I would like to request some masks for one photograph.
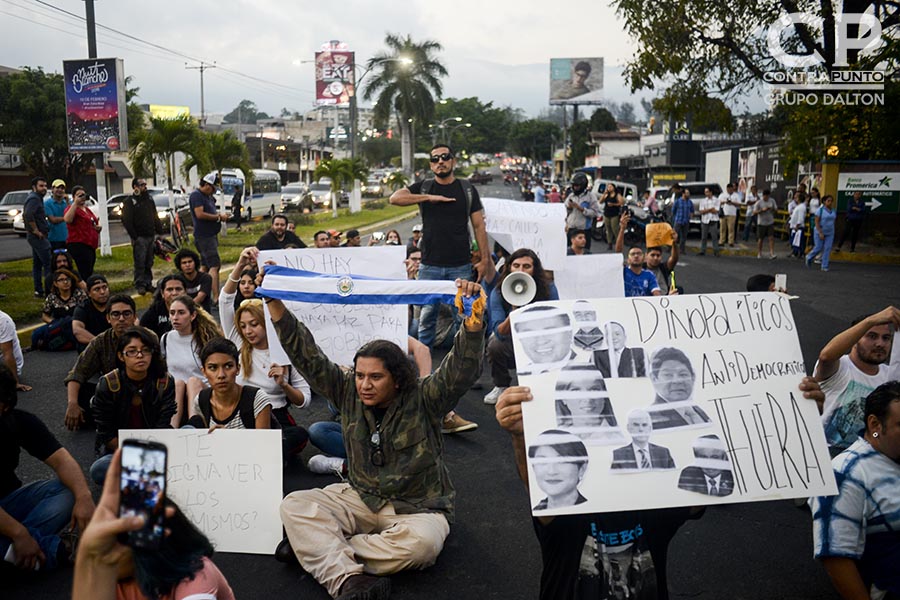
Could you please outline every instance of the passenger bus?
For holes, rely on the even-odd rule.
[[[276,171],[263,169],[253,169],[249,196],[245,196],[244,205],[245,216],[249,220],[253,215],[270,217],[281,211],[281,190],[282,186],[280,174]]]

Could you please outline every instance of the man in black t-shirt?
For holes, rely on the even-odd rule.
[[[185,283],[185,293],[206,311],[210,313],[212,306],[212,293],[213,281],[211,275],[200,271],[200,258],[197,253],[189,249],[182,249],[174,256],[174,262]]]
[[[272,223],[269,231],[262,235],[256,243],[256,247],[260,250],[279,250],[287,248],[307,248],[306,244],[293,232],[288,230],[288,218],[283,214],[277,214],[272,217]]]
[[[30,413],[16,409],[17,398],[16,379],[5,365],[0,365],[0,556],[9,557],[16,566],[26,571],[53,569],[61,563],[71,563],[74,548],[70,536],[59,536],[61,532],[73,519],[82,533],[93,513],[95,506],[81,468],[39,419]],[[54,470],[58,479],[38,481],[23,486],[16,474],[21,448]]]
[[[106,317],[106,309],[109,296],[109,285],[104,275],[94,274],[86,280],[89,299],[74,310],[72,325],[73,333],[78,343],[77,348],[80,353],[97,335],[107,330],[110,326]]]
[[[488,248],[483,209],[477,190],[468,183],[456,179],[453,173],[456,163],[453,151],[447,144],[437,144],[430,151],[430,163],[434,178],[428,185],[428,193],[422,193],[425,182],[418,182],[397,191],[389,198],[392,204],[403,206],[418,204],[423,223],[422,251],[423,256],[418,278],[426,280],[440,280],[471,279],[473,275],[469,229],[470,222],[479,248],[483,250]],[[434,341],[434,333],[437,316],[437,306],[429,305],[422,308],[419,326],[419,341],[431,347]],[[481,260],[475,266],[477,281],[494,279],[494,265],[488,252],[484,251]],[[471,190],[471,204],[467,195],[467,185]]]

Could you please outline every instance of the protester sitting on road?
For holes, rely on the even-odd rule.
[[[84,423],[93,427],[90,405],[97,384],[90,382],[117,368],[117,338],[136,323],[135,303],[131,296],[124,294],[115,294],[108,300],[106,316],[111,328],[93,339],[79,356],[64,381],[67,388],[67,408],[65,416],[65,425],[70,430],[74,430]]]
[[[113,457],[103,487],[103,492],[91,523],[81,537],[75,562],[72,600],[114,600],[119,599],[142,600],[155,598],[169,600],[234,600],[234,594],[224,576],[211,560],[214,550],[210,542],[170,500],[166,501],[166,534],[158,549],[149,550],[123,545],[118,537],[145,526],[142,517],[119,517],[121,458],[118,450]]]
[[[96,336],[107,330],[110,326],[106,318],[106,309],[109,298],[109,285],[104,275],[94,274],[86,281],[88,300],[75,309],[73,316],[72,327],[73,333],[78,343],[78,352],[82,351]]]
[[[288,357],[315,389],[333,401],[340,412],[349,461],[348,482],[334,484],[322,489],[296,491],[284,498],[280,514],[290,543],[282,542],[275,554],[282,559],[295,555],[301,566],[336,598],[387,598],[391,583],[382,576],[412,568],[423,569],[433,564],[443,547],[453,515],[454,492],[443,457],[443,444],[440,431],[442,417],[455,406],[477,377],[483,351],[485,298],[478,283],[456,279],[458,308],[471,301],[471,312],[457,336],[454,347],[434,373],[419,382],[404,350],[385,340],[373,340],[357,350],[352,371],[346,371],[323,355],[309,330],[275,298],[267,300],[271,318]]]
[[[0,365],[0,497],[0,554],[21,569],[28,571],[53,569],[59,565],[70,563],[76,537],[72,524],[83,532],[94,511],[94,503],[80,467],[37,416],[17,408],[17,381],[14,373],[4,365]],[[58,479],[36,481],[23,486],[16,474],[21,449],[52,468]],[[62,531],[69,525],[69,532]]]
[[[756,274],[747,279],[746,288],[748,292],[775,291],[775,276],[768,274]]]
[[[182,421],[188,401],[193,398],[208,384],[199,357],[201,351],[212,339],[223,336],[218,323],[188,295],[182,295],[172,300],[169,313],[172,331],[166,333],[159,339],[163,355],[167,362],[169,372],[174,378],[176,386],[176,399],[178,423]],[[194,416],[189,411],[187,417]]]
[[[237,310],[241,303],[247,300],[256,299],[255,293],[256,287],[256,278],[259,272],[254,264],[250,266],[245,266],[238,277],[237,288],[237,292],[234,296],[233,303],[233,310]],[[228,283],[224,285],[227,287]]]
[[[175,255],[174,260],[175,265],[185,282],[185,293],[206,311],[211,313],[212,307],[212,298],[213,280],[210,274],[200,271],[200,258],[197,253],[184,247]]]
[[[273,362],[270,356],[263,302],[258,298],[243,299],[235,311],[238,285],[242,286],[246,273],[255,273],[250,267],[256,264],[259,251],[253,247],[244,249],[221,291],[219,298],[219,313],[223,331],[240,349],[240,373],[237,379],[237,384],[253,386],[260,389],[268,395],[272,406],[272,414],[282,427],[284,457],[297,454],[306,446],[309,436],[306,430],[297,424],[290,412],[288,407],[306,408],[309,404],[312,394],[309,385],[291,364],[280,365]],[[235,276],[241,272],[240,280]]]
[[[0,310],[0,363],[6,366],[16,379],[16,386],[18,391],[31,391],[32,387],[19,381],[24,363],[24,358],[17,334],[15,323],[9,315]]]
[[[832,464],[838,486],[838,496],[812,498],[810,502],[813,518],[814,557],[821,560],[835,588],[843,598],[900,598],[900,540],[897,533],[900,528],[900,382],[892,381],[879,386],[865,398],[864,431],[853,444],[833,459]]]
[[[80,277],[80,275],[76,268],[71,255],[66,249],[58,249],[53,251],[52,258],[53,271],[45,280],[44,289],[49,293],[52,287],[54,280],[54,274],[56,270],[62,269],[66,269],[76,275],[79,279],[78,287],[86,291],[86,283]]]
[[[140,325],[151,330],[159,337],[172,329],[169,316],[169,306],[174,299],[185,294],[186,284],[181,274],[170,274],[161,278],[154,293],[152,303],[140,318]]]
[[[503,297],[501,292],[503,281],[512,273],[520,272],[532,276],[536,286],[536,291],[533,301],[558,300],[560,296],[555,285],[544,270],[539,257],[531,249],[521,248],[512,253],[507,260],[501,279],[492,291],[489,304],[492,332],[487,349],[487,356],[491,371],[493,388],[484,398],[485,404],[495,404],[501,392],[511,385],[512,379],[509,370],[516,367],[512,341],[510,313],[520,307],[510,305]]]
[[[891,355],[894,331],[900,328],[900,309],[890,306],[876,314],[858,317],[851,323],[851,327],[832,338],[820,352],[813,374],[825,393],[820,409],[826,439],[833,457],[847,448],[858,438],[858,433],[865,425],[863,418],[863,399],[874,389],[889,380],[887,362]]]
[[[162,429],[177,426],[174,379],[166,372],[166,364],[161,354],[159,342],[153,333],[142,327],[133,327],[126,330],[117,340],[117,368],[101,377],[91,404],[92,412],[97,431],[95,449],[100,457],[92,465],[90,471],[91,479],[101,486],[112,459],[112,454],[119,446],[119,429]]]
[[[213,339],[202,348],[199,359],[202,366],[204,375],[210,381],[210,387],[202,389],[191,401],[191,421],[196,427],[235,429],[268,429],[277,426],[277,421],[273,418],[271,398],[262,390],[256,387],[237,383],[237,378],[240,372],[239,353],[234,343],[227,339],[219,337]]]
[[[533,525],[540,544],[543,568],[539,596],[542,600],[573,600],[584,597],[580,590],[611,590],[607,595],[589,597],[624,598],[668,598],[667,579],[667,552],[669,543],[685,520],[702,516],[702,508],[667,508],[663,509],[568,515],[553,517],[532,517]],[[520,479],[528,486],[528,475],[521,403],[534,400],[530,388],[518,386],[509,388],[501,394],[496,406],[496,418],[501,427],[510,433]],[[802,380],[799,387],[805,398],[819,401],[823,395],[815,381],[807,377]],[[598,535],[598,532],[628,532],[628,536]],[[638,560],[642,568],[633,568]]]
[[[75,309],[87,300],[87,295],[78,285],[79,279],[75,274],[66,269],[59,269],[53,273],[52,286],[44,302],[41,317],[45,324],[32,331],[32,349],[50,351],[65,351],[74,349],[77,343],[72,328],[72,322]]]

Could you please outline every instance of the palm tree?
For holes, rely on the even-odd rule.
[[[173,175],[173,156],[179,152],[189,155],[196,151],[198,128],[195,121],[189,116],[182,115],[171,119],[150,117],[150,128],[139,131],[136,137],[137,143],[129,149],[129,158],[136,175],[145,177],[152,173],[155,177],[157,160],[163,161],[166,169],[166,184],[169,191],[170,207],[174,211],[174,196],[171,192]]]
[[[188,155],[182,165],[182,172],[187,178],[191,169],[196,167],[200,174],[215,171],[221,181],[221,170],[227,168],[236,168],[241,170],[247,178],[251,172],[248,150],[244,144],[229,130],[218,132],[212,132],[200,131],[195,147]]]
[[[405,173],[411,176],[413,169],[413,126],[416,121],[424,123],[432,119],[435,108],[435,97],[440,97],[442,93],[441,77],[447,77],[448,71],[434,55],[443,49],[438,42],[429,39],[417,44],[409,35],[402,37],[389,33],[384,40],[388,50],[378,54],[368,61],[368,69],[378,68],[365,87],[363,97],[368,100],[377,95],[377,102],[374,108],[375,121],[382,127],[388,122],[392,112],[396,114],[401,134],[402,166]]]
[[[410,181],[409,177],[401,171],[395,171],[387,177],[386,183],[393,192],[400,188],[408,185]]]
[[[333,216],[337,217],[339,198],[343,185],[354,180],[355,175],[352,169],[352,165],[351,161],[343,159],[330,159],[321,162],[317,165],[313,173],[313,179],[317,182],[323,178],[329,178],[330,182],[332,197]]]

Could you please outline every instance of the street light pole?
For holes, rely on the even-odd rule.
[[[111,249],[108,222],[105,164],[105,156],[102,152],[95,155],[94,160],[96,185],[97,189],[97,198],[100,208],[100,222],[101,226],[100,237],[100,250],[101,256],[111,256]],[[96,29],[94,6],[94,0],[85,0],[85,17],[87,29],[88,49],[89,58],[97,58]]]

